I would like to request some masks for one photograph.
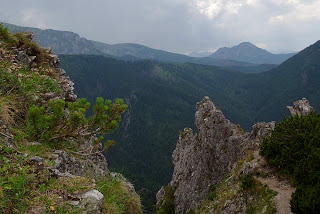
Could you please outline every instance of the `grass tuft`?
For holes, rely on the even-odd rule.
[[[139,196],[131,192],[129,187],[126,185],[126,181],[124,181],[122,176],[115,176],[101,181],[97,183],[97,188],[104,196],[103,213],[116,214],[120,213],[135,214],[141,214],[142,212],[140,200]]]
[[[17,111],[14,102],[15,101],[9,98],[11,97],[5,96],[4,96],[0,94],[0,117],[6,124],[10,125],[14,124],[15,118],[15,112]]]

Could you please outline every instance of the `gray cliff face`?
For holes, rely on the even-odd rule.
[[[244,145],[245,137],[237,126],[226,119],[221,111],[212,103],[207,96],[201,102],[197,103],[197,111],[195,115],[195,123],[199,131],[199,134],[194,134],[192,130],[187,128],[180,134],[177,146],[172,155],[173,162],[175,166],[172,180],[170,184],[174,190],[175,194],[176,213],[185,213],[191,209],[196,210],[209,193],[209,185],[216,184],[224,178],[225,174],[230,172],[234,163],[237,162],[242,153],[241,149]]]
[[[46,30],[42,30],[38,28],[24,27],[14,25],[5,23],[4,26],[8,28],[11,33],[31,31],[34,33],[34,39],[43,47],[49,47],[57,54],[102,54],[102,52],[95,48],[91,41],[81,37],[77,34],[72,32],[66,31],[60,31],[48,29]]]
[[[197,111],[195,114],[195,124],[198,129],[198,134],[193,133],[192,129],[186,128],[180,133],[176,148],[173,153],[172,157],[174,165],[174,171],[171,182],[169,184],[172,188],[174,192],[175,213],[185,213],[189,211],[195,211],[199,209],[210,193],[209,186],[218,184],[230,174],[235,171],[235,166],[238,161],[246,155],[248,149],[254,150],[258,148],[263,138],[269,136],[275,125],[275,122],[254,124],[252,133],[244,133],[242,129],[225,118],[223,114],[208,97],[204,97],[204,99],[196,105]],[[165,192],[163,187],[157,194],[157,207],[161,206],[165,200]],[[235,203],[233,207],[238,203],[242,204],[241,207],[245,210],[244,198],[238,197],[239,200]]]
[[[77,34],[72,32],[65,31],[45,30],[40,30],[36,31],[36,38],[43,47],[49,47],[53,49],[57,54],[96,54],[101,53],[100,51],[95,48],[91,42],[86,39],[81,37]]]

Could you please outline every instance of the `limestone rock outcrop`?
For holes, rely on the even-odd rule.
[[[306,98],[302,98],[302,99],[297,101],[293,103],[295,105],[293,106],[287,106],[287,108],[291,114],[292,116],[299,115],[303,115],[305,116],[309,114],[315,109],[311,106]]]
[[[176,213],[184,213],[190,210],[195,210],[200,207],[201,203],[207,196],[209,192],[209,185],[218,183],[224,177],[226,173],[230,172],[234,163],[237,162],[241,155],[242,149],[245,143],[245,137],[240,128],[226,119],[221,111],[213,104],[207,96],[201,102],[197,103],[197,111],[195,115],[195,123],[199,131],[199,134],[194,134],[191,128],[186,128],[180,134],[178,142],[172,156],[173,162],[175,166],[172,181],[169,183],[174,190],[176,209]]]
[[[204,97],[204,99],[196,105],[197,109],[195,116],[195,124],[198,129],[198,133],[194,133],[192,129],[186,128],[180,133],[176,148],[173,153],[172,158],[174,165],[174,170],[171,182],[169,184],[174,192],[174,197],[175,213],[185,213],[191,211],[195,211],[200,208],[203,201],[206,200],[210,191],[210,185],[215,185],[221,182],[227,175],[233,171],[236,163],[245,156],[248,149],[254,149],[258,147],[264,137],[268,136],[275,126],[275,122],[265,123],[259,123],[253,126],[253,131],[250,133],[244,133],[240,126],[232,123],[225,118],[223,114],[208,97]],[[164,201],[165,188],[161,188],[157,195],[157,206],[161,206]]]
[[[81,159],[82,158],[77,158],[72,156],[67,152],[62,150],[58,150],[56,151],[55,151],[51,159],[55,162],[55,169],[62,173],[69,173],[73,175],[80,176],[96,178],[100,177],[104,177],[108,175],[109,171],[107,167],[107,163],[105,157],[100,153],[98,153],[94,155],[89,155]]]

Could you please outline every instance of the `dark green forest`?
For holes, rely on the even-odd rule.
[[[115,139],[117,144],[106,154],[110,167],[122,172],[132,180],[138,192],[142,196],[145,206],[150,206],[154,203],[155,193],[162,185],[167,183],[171,178],[173,168],[171,158],[180,131],[185,127],[191,127],[196,131],[194,124],[195,103],[202,100],[203,96],[209,96],[213,101],[233,123],[240,124],[246,131],[250,131],[253,124],[260,121],[281,121],[283,117],[287,115],[286,106],[305,96],[316,109],[320,107],[320,83],[320,42],[317,43],[302,51],[273,70],[257,74],[249,74],[232,71],[217,67],[187,63],[183,64],[168,64],[143,60],[131,62],[118,60],[101,56],[73,55],[60,55],[61,65],[75,83],[75,92],[80,97],[86,97],[91,103],[95,97],[102,97],[106,99],[122,98],[128,106],[126,113],[122,116],[122,122],[119,128],[110,138]]]

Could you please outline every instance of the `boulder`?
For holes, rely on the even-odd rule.
[[[94,189],[95,190],[91,190],[79,196],[80,200],[79,201],[78,207],[85,209],[81,212],[84,214],[99,214],[101,213],[101,209],[104,197],[99,191]]]

